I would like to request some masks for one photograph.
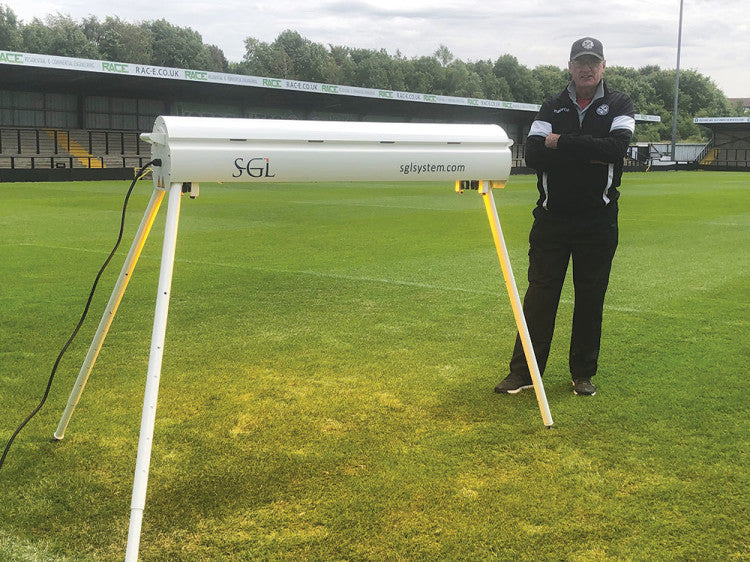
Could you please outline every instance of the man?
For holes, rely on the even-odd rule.
[[[618,243],[618,197],[624,157],[634,130],[634,107],[627,95],[609,89],[602,78],[606,65],[601,41],[586,37],[573,42],[568,66],[572,80],[566,89],[543,104],[529,132],[525,156],[527,164],[537,171],[539,197],[530,234],[528,286],[524,301],[524,311],[540,372],[544,372],[550,350],[559,300],[570,258],[572,262],[575,299],[569,362],[574,392],[578,395],[595,395],[596,389],[591,379],[597,371],[604,299],[614,254]],[[496,392],[514,394],[533,385],[521,342],[517,335],[510,366],[510,374],[494,388]]]

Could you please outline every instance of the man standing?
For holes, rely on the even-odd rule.
[[[566,89],[543,104],[529,132],[525,156],[527,165],[537,170],[539,197],[530,234],[528,286],[524,301],[524,311],[540,372],[544,372],[550,349],[561,291],[571,256],[575,299],[569,362],[574,392],[579,395],[595,395],[596,389],[591,380],[597,371],[604,299],[612,262],[618,242],[618,197],[624,159],[635,125],[633,104],[627,95],[609,89],[603,79],[606,63],[601,42],[590,36],[573,42],[568,66],[572,80]],[[495,387],[496,392],[514,394],[533,385],[521,342],[517,336],[508,376]]]

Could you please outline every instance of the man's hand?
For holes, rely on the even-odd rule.
[[[545,138],[545,145],[547,148],[556,149],[558,146],[558,140],[561,135],[554,133],[549,133]]]

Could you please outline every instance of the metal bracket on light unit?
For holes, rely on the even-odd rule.
[[[505,187],[506,181],[504,180],[456,180],[454,189],[456,193],[461,194],[466,190],[472,190],[477,191],[481,194],[488,194],[490,189],[497,189]]]
[[[199,194],[199,183],[191,182],[182,182],[182,193],[188,194],[191,199],[197,198]]]

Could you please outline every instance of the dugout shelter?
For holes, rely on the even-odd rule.
[[[693,122],[711,130],[712,138],[700,158],[700,167],[704,169],[717,170],[739,170],[750,171],[750,117],[709,117],[705,118],[695,118]]]

